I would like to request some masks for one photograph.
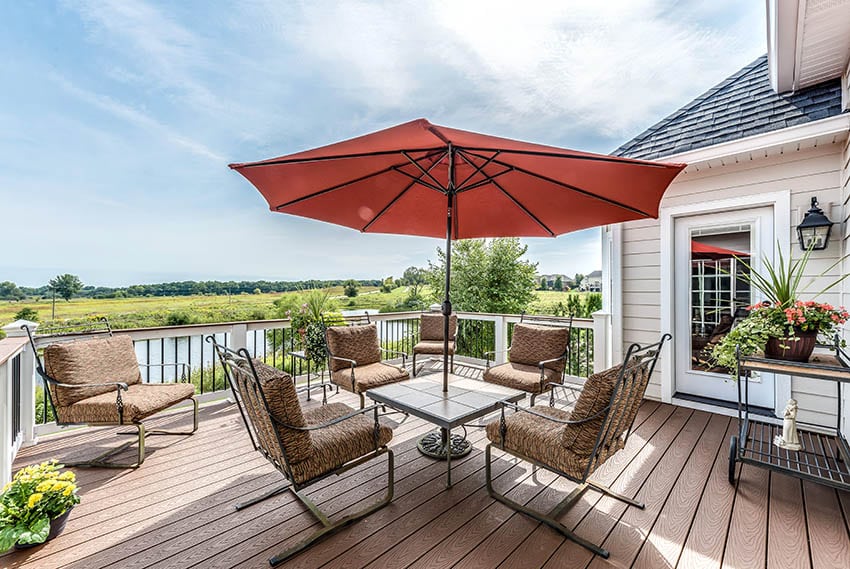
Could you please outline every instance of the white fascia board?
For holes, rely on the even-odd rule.
[[[652,159],[656,161],[685,163],[692,165],[749,152],[757,152],[817,138],[845,134],[850,130],[850,114],[845,113],[839,115],[800,125],[786,128],[694,150]]]
[[[798,35],[801,31],[802,23],[799,18],[801,4],[799,0],[766,0],[768,61],[770,82],[774,90],[778,93],[790,91],[794,89],[799,52],[802,42]]]

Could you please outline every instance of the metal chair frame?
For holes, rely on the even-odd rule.
[[[520,323],[561,328],[566,327],[568,331],[567,343],[564,351],[560,356],[538,362],[537,366],[540,370],[540,393],[531,393],[529,406],[534,406],[537,396],[549,391],[549,406],[555,406],[554,387],[565,387],[566,371],[571,359],[571,348],[573,315],[568,316],[566,323],[559,317],[533,316],[526,321],[526,314],[522,313],[520,317]],[[546,382],[545,371],[547,364],[564,361],[564,369],[561,373],[561,382]],[[491,356],[502,353],[510,353],[511,347],[506,350],[497,350],[484,352],[486,370],[490,370]]]
[[[43,380],[45,397],[59,426],[85,426],[100,427],[129,425],[135,427],[135,431],[120,432],[116,435],[134,435],[136,438],[104,452],[87,461],[62,461],[68,467],[85,467],[131,469],[139,468],[145,459],[145,441],[148,436],[169,435],[190,436],[198,430],[198,401],[194,396],[190,398],[193,405],[193,426],[191,431],[171,431],[158,429],[147,431],[142,421],[124,422],[123,415],[124,407],[121,392],[129,389],[128,383],[120,382],[108,382],[80,385],[64,384],[47,374],[37,348],[33,331],[27,324],[20,327],[26,331],[35,359],[37,373]],[[116,406],[119,418],[119,422],[65,422],[60,419],[53,399],[52,388],[75,389],[107,386],[116,388]],[[64,341],[72,341],[98,334],[114,335],[106,317],[100,320],[101,329],[79,331],[80,326],[52,326],[47,334],[39,334],[41,338],[54,338]],[[136,461],[128,463],[107,460],[132,446],[134,442],[138,444],[138,455]],[[142,364],[137,362],[140,367],[165,367],[176,366],[182,369],[181,377],[184,382],[189,376],[190,371],[188,365],[183,363]],[[54,333],[60,330],[72,330],[76,331],[62,334]],[[83,326],[92,329],[95,326]],[[45,420],[47,411],[45,406]]]
[[[355,371],[358,364],[355,360],[338,356],[334,356],[331,351],[330,344],[327,340],[327,333],[328,327],[323,324],[325,335],[325,345],[328,358],[328,369],[332,379],[333,370],[332,361],[334,360],[344,362],[350,366],[351,388],[351,392],[359,396],[361,409],[365,408],[365,397],[363,393],[356,391],[356,378]],[[393,354],[402,357],[402,367],[406,366],[407,353],[401,351],[389,349],[382,347],[379,340],[379,349],[382,353]],[[368,312],[366,314],[368,319]]]
[[[378,510],[391,502],[394,491],[394,454],[386,445],[379,445],[379,404],[365,407],[324,423],[305,427],[286,424],[272,414],[249,352],[244,348],[233,350],[217,343],[213,335],[205,339],[212,344],[224,369],[225,375],[254,449],[260,452],[288,481],[263,494],[236,505],[235,510],[241,510],[287,491],[291,491],[323,526],[307,538],[269,559],[270,565],[276,566],[305,549],[322,538]],[[368,413],[374,413],[374,450],[331,471],[303,482],[297,482],[294,478],[287,454],[278,429],[283,428],[307,432],[325,428]],[[381,500],[359,511],[332,522],[328,517],[302,490],[328,477],[342,474],[383,454],[387,454],[387,491]],[[283,458],[282,463],[259,444],[253,428],[246,415],[243,388],[252,390],[254,400],[259,402],[274,424],[275,441]],[[234,381],[231,373],[235,365],[239,371],[234,372],[248,377],[243,368],[245,361],[250,372],[250,381],[245,381],[243,386],[239,381]]]
[[[457,336],[459,329],[460,319],[458,318],[454,333],[455,350],[450,355],[450,372],[454,374],[454,352],[456,351],[457,341]],[[416,365],[416,358],[417,354],[414,349],[412,355],[412,362],[411,375],[415,378],[418,372]],[[420,318],[420,341],[421,339],[421,314],[426,314],[425,311],[421,311]],[[428,361],[433,361],[433,358],[429,358],[421,367],[424,368]],[[425,355],[435,355],[433,354],[422,354]],[[437,315],[441,313],[433,313]],[[429,311],[427,314],[432,314]]]
[[[629,425],[625,426],[626,414],[638,397],[642,399],[645,387],[641,391],[638,379],[640,370],[646,370],[647,383],[653,372],[664,343],[673,337],[669,334],[664,334],[659,342],[644,347],[634,343],[629,347],[608,405],[592,416],[576,421],[558,419],[511,403],[502,403],[500,421],[500,441],[496,447],[508,454],[574,482],[578,485],[560,502],[548,512],[540,512],[510,499],[493,488],[491,464],[493,443],[489,443],[485,450],[485,474],[487,490],[490,496],[511,508],[547,525],[568,539],[604,558],[609,558],[609,551],[578,536],[556,519],[574,505],[587,490],[592,489],[644,510],[644,503],[615,492],[609,488],[589,480],[589,476],[608,458],[601,458],[601,451],[613,444],[617,437],[624,436],[623,445],[627,442],[632,430],[634,417]],[[553,428],[562,428],[568,425],[579,425],[604,417],[592,451],[582,476],[576,477],[549,465],[504,447],[504,442],[508,427],[505,418],[505,408],[510,408],[515,412],[529,413],[553,423]],[[622,393],[624,398],[620,402],[620,414],[612,416],[611,412]]]

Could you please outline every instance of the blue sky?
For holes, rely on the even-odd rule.
[[[400,273],[409,265],[424,265],[441,243],[433,239],[359,234],[352,230],[273,213],[249,183],[226,167],[228,162],[258,160],[321,145],[423,116],[437,124],[589,151],[608,152],[765,52],[764,3],[737,1],[588,0],[572,2],[143,2],[9,2],[0,23],[0,213],[4,245],[0,261],[0,279],[33,286],[62,271],[78,274],[86,284],[116,285],[182,279],[234,279],[373,278]],[[586,272],[600,267],[598,231],[590,230],[549,240],[528,239],[529,256],[544,274]]]

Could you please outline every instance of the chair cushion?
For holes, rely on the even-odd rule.
[[[565,353],[569,339],[569,329],[565,327],[554,327],[517,323],[513,329],[509,358],[511,362],[535,366],[542,361],[560,357]],[[565,362],[562,360],[546,364],[546,367],[561,372],[565,367]]]
[[[578,421],[594,416],[609,405],[622,365],[620,364],[604,371],[592,374],[585,382],[572,413],[572,420]],[[601,427],[606,419],[607,412],[583,424],[567,426],[563,433],[563,446],[582,456],[587,456],[591,454]]]
[[[439,313],[422,313],[420,320],[420,340],[436,340],[443,341],[444,337],[444,325],[445,318],[443,314]],[[458,325],[458,319],[456,314],[449,315],[449,339],[454,340],[456,336]]]
[[[354,389],[352,390],[351,372],[350,368],[332,372],[331,381],[344,389],[357,393],[361,393],[376,387],[409,379],[409,372],[395,365],[379,362],[355,367],[355,374]]]
[[[374,435],[374,418],[371,413],[356,416],[332,426],[311,431],[312,444],[310,458],[291,466],[295,483],[302,483],[327,473],[351,461],[361,457],[375,450]],[[351,407],[341,403],[333,403],[310,409],[304,413],[308,425],[317,425],[345,415],[353,411]],[[386,446],[392,438],[393,433],[391,428],[380,421],[378,446]]]
[[[326,335],[329,351],[334,356],[355,360],[358,366],[379,362],[381,358],[379,339],[375,323],[357,326],[333,326],[327,328]],[[343,361],[331,359],[331,370],[335,371],[345,368],[350,368],[350,363]]]
[[[49,345],[44,349],[44,363],[46,373],[59,382],[74,385],[84,385],[94,383],[122,382],[129,385],[141,383],[141,375],[132,340],[129,335],[118,335]],[[54,404],[58,407],[67,407],[79,401],[117,390],[113,387],[103,387],[67,388],[57,387],[51,392],[55,397]]]
[[[413,353],[418,354],[443,354],[444,348],[444,342],[441,338],[440,340],[424,340],[417,343],[413,349]],[[455,351],[455,342],[450,340],[448,352],[451,356]]]
[[[195,394],[195,387],[190,383],[150,384],[136,383],[129,386],[128,391],[122,391],[123,411],[123,423],[138,422],[175,404],[190,398]],[[60,420],[65,423],[118,424],[119,416],[116,404],[116,389],[109,392],[96,395],[56,409]]]
[[[280,422],[297,427],[305,427],[307,424],[301,408],[294,382],[288,373],[268,365],[257,359],[252,359],[271,416]],[[312,452],[310,432],[286,428],[275,422],[274,427],[277,431],[285,451],[286,457],[290,464],[297,463],[309,457]]]
[[[522,411],[506,415],[507,429],[504,444],[505,450],[516,452],[565,473],[575,479],[583,479],[590,455],[580,455],[562,446],[561,442],[564,425]],[[571,412],[542,405],[535,405],[531,410],[561,420],[571,420]],[[487,425],[486,432],[488,439],[497,445],[501,443],[500,430],[500,421],[496,420]],[[594,468],[623,446],[622,441],[619,438],[612,449],[606,449]]]
[[[497,384],[531,393],[540,393],[544,390],[540,380],[540,368],[536,365],[529,365],[511,362],[486,369],[483,375],[484,381]],[[561,382],[561,372],[544,367],[544,384]]]

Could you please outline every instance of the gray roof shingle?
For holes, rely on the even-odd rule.
[[[702,95],[615,150],[613,155],[642,159],[654,159],[747,137],[841,114],[841,92],[840,79],[831,80],[793,93],[776,94],[769,84],[767,55],[759,58]]]

